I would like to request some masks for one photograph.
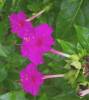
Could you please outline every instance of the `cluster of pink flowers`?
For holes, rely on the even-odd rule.
[[[32,63],[31,63],[25,68],[20,72],[21,83],[22,83],[23,88],[25,91],[30,93],[34,95],[34,96],[37,95],[38,91],[39,91],[39,87],[44,81],[43,82],[44,76],[37,70],[37,66],[40,64],[43,64],[43,54],[51,50],[51,46],[55,44],[55,43],[52,37],[51,36],[53,32],[52,26],[51,28],[48,24],[41,24],[36,27],[35,27],[30,23],[32,22],[27,21],[26,18],[26,13],[25,15],[22,11],[20,12],[16,15],[17,14],[12,13],[9,18],[10,18],[11,24],[12,33],[16,33],[20,38],[22,38],[23,41],[21,45],[21,50],[22,56],[29,58]]]
[[[44,83],[44,79],[59,77],[64,77],[64,75],[63,74],[53,75],[42,75],[42,73],[41,73],[37,70],[37,66],[40,64],[43,64],[43,54],[47,52],[50,52],[55,53],[59,55],[65,56],[66,57],[70,57],[70,55],[63,53],[53,49],[51,46],[55,44],[55,43],[52,37],[51,36],[53,32],[52,26],[51,28],[48,24],[41,24],[36,27],[33,26],[30,21],[37,17],[38,15],[42,14],[44,10],[40,12],[34,16],[33,15],[30,19],[26,19],[27,16],[22,11],[17,14],[17,15],[13,13],[11,14],[9,18],[10,18],[11,24],[12,33],[16,33],[23,41],[21,45],[21,50],[22,56],[29,58],[29,60],[33,63],[28,64],[26,68],[23,69],[20,73],[21,85],[22,83],[23,88],[25,91],[30,93],[34,96],[36,96],[38,94],[40,85],[42,85]],[[79,92],[78,94],[79,96],[83,96],[89,93],[89,89],[87,89],[87,90]]]

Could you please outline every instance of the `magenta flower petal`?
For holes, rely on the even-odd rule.
[[[40,64],[44,64],[43,63],[42,51],[39,50],[41,49],[38,49],[34,48],[34,43],[32,48],[30,44],[29,46],[25,43],[23,43],[21,47],[22,56],[27,57],[29,58],[31,62],[35,63],[36,65]],[[30,47],[31,47],[31,48],[30,49]]]
[[[17,16],[19,20],[21,19],[25,20],[23,19],[26,19],[27,15],[25,14],[21,11],[17,14]],[[22,17],[21,18],[21,16],[22,16]]]
[[[23,88],[25,91],[30,93],[35,96],[38,94],[40,85],[43,84],[44,80],[43,79],[42,80],[43,76],[39,71],[38,73],[37,66],[33,64],[29,64],[26,68],[21,71],[20,74],[21,81]]]
[[[23,37],[27,34],[29,34],[34,31],[32,30],[34,29],[31,23],[26,21],[26,13],[25,15],[22,11],[20,12],[16,15],[13,13],[9,16],[9,18],[11,22],[12,33],[17,33],[17,35],[21,38],[25,38]]]
[[[36,29],[37,33],[38,31],[40,35],[40,33],[45,33],[42,35],[44,35],[48,34],[46,35],[50,34],[49,35],[53,33],[53,31],[52,27],[48,26],[48,24],[40,24]]]
[[[25,41],[22,43],[21,50],[22,54],[24,57],[28,57],[33,63],[37,65],[38,64],[43,64],[43,59],[42,55],[47,52],[50,51],[52,45],[56,44],[55,43],[52,37],[51,38],[52,31],[53,33],[52,27],[48,26],[48,24],[43,24],[39,25],[39,26],[35,28],[34,34],[27,38],[27,41]]]

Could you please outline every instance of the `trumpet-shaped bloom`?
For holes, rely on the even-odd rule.
[[[34,96],[36,96],[38,94],[40,85],[43,84],[44,80],[43,79],[42,80],[43,76],[37,69],[37,66],[31,63],[32,64],[30,64],[24,69],[20,72],[21,83],[22,83],[23,88],[25,91],[30,93]]]
[[[24,41],[21,46],[21,50],[22,54],[24,57],[28,57],[33,63],[38,65],[39,64],[43,64],[43,56],[42,58],[43,54],[44,53],[45,53],[49,51],[50,51],[52,45],[56,44],[55,43],[52,37],[51,38],[52,31],[53,33],[52,27],[48,26],[48,24],[43,24],[39,25],[39,26],[35,28],[35,33],[29,37],[28,36],[27,41]]]
[[[81,96],[81,97],[86,95],[89,94],[89,89],[88,89],[78,92],[78,95]]]
[[[17,15],[13,13],[9,16],[10,22],[11,20],[11,25],[12,33],[17,33],[17,34],[20,38],[24,38],[24,35],[32,33],[34,29],[31,23],[26,21],[26,14],[24,14],[21,10]]]

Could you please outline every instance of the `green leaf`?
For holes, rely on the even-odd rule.
[[[89,29],[81,26],[75,25],[74,25],[76,30],[78,39],[83,48],[87,48],[89,45]]]
[[[48,100],[46,94],[45,93],[37,100]]]
[[[64,57],[50,52],[47,53],[46,54],[45,52],[44,57],[45,55],[47,60],[48,57],[49,61],[47,64],[48,64],[48,67],[50,67],[53,71],[57,73],[62,72],[64,72],[64,67],[65,63],[64,59],[67,59]],[[56,66],[56,67],[55,68],[55,66]],[[47,68],[47,69],[48,69],[49,68]],[[47,62],[47,61],[46,61],[46,62]]]
[[[6,0],[0,0],[0,11],[2,9]]]
[[[68,91],[67,91],[63,93],[60,95],[60,94],[54,97],[55,98],[51,100],[87,100],[89,99],[81,98],[78,96],[77,95],[75,92],[75,91],[70,90]]]
[[[24,65],[22,64],[26,62],[25,61],[28,59],[23,57],[23,56],[19,54],[14,53],[9,55],[11,56],[7,59],[6,60],[11,63],[8,64],[11,64],[11,68],[13,65],[15,67],[19,67],[20,65]]]
[[[66,41],[57,39],[58,41],[61,45],[65,53],[72,54],[76,53],[75,52],[75,46],[72,44]]]
[[[64,74],[64,78],[67,79],[70,84],[74,85],[75,82],[76,84],[76,80],[78,76],[80,71],[78,70],[70,70],[70,71]]]
[[[5,48],[0,44],[0,56],[7,57],[6,51],[7,52]]]
[[[55,61],[56,62],[58,62],[64,59],[66,57],[63,57],[59,55],[58,55],[50,52],[46,53],[43,55]]]
[[[6,79],[7,76],[7,72],[6,69],[4,68],[4,65],[1,67],[1,65],[0,65],[0,82],[1,82]],[[0,63],[1,64],[1,63]]]
[[[69,2],[73,2],[77,0],[69,0]]]
[[[0,100],[11,100],[8,92],[7,94],[0,96]]]
[[[12,6],[14,7],[16,3],[16,0],[12,0]]]
[[[85,27],[89,27],[89,12],[88,14],[89,10],[89,0],[83,0],[83,2],[80,10],[76,18],[75,23],[75,24],[84,26]]]
[[[27,100],[25,96],[25,93],[22,91],[18,91],[20,92],[14,92],[10,93],[11,97],[11,100]]]
[[[49,2],[51,0],[43,0],[43,4],[45,4]]]
[[[85,82],[86,80],[84,73],[82,73],[80,72],[78,77],[76,81],[79,82]]]
[[[76,84],[76,80],[79,75],[79,74],[81,67],[81,63],[79,61],[79,57],[76,55],[72,55],[71,59],[70,60],[66,60],[67,64],[65,65],[65,69],[67,69],[69,71],[64,74],[64,78],[68,80],[68,82],[74,86],[76,85],[75,82]]]
[[[83,49],[80,43],[78,41],[76,48],[77,53],[83,52],[82,51]]]
[[[72,61],[79,61],[79,59],[80,59],[78,55],[71,55],[70,57]]]
[[[33,2],[29,0],[28,3],[27,8],[31,11],[35,12],[40,11],[41,4],[40,0],[35,0],[35,2]]]
[[[77,69],[81,69],[81,63],[78,61],[74,61],[76,62],[72,62],[71,65],[75,67]]]
[[[64,71],[64,60],[60,59],[59,62],[51,61],[53,62],[48,63],[48,66],[53,69],[53,72],[60,73],[58,72],[63,73],[64,73],[65,69]],[[56,67],[55,68],[55,66],[56,66]]]
[[[82,4],[83,0],[75,0],[72,2],[71,2],[68,0],[62,0],[62,2],[60,10],[57,18],[56,25],[56,32],[57,38],[66,39],[64,40],[69,40],[73,41],[73,42],[77,40],[76,35],[75,37],[75,33],[73,27],[73,23],[74,23],[78,13],[80,10],[80,8]]]
[[[0,100],[27,100],[23,91],[20,91],[16,92],[12,92],[5,94],[1,96],[0,95]]]
[[[7,18],[2,21],[0,21],[0,42],[2,42],[6,39],[5,35],[8,34],[8,25]]]

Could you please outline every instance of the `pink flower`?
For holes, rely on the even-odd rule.
[[[43,79],[42,80],[43,76],[37,69],[36,65],[35,65],[31,63],[32,64],[30,64],[24,69],[20,72],[21,83],[22,83],[23,88],[25,91],[30,93],[34,96],[36,96],[38,94],[40,85],[43,84],[44,80]]]
[[[22,54],[24,57],[28,57],[33,63],[38,65],[39,64],[43,64],[43,56],[42,58],[43,53],[45,53],[49,51],[50,51],[52,45],[56,44],[55,43],[52,37],[51,38],[52,31],[53,33],[52,27],[48,26],[48,24],[40,24],[39,26],[35,28],[35,33],[29,37],[28,36],[27,41],[24,41],[21,46],[21,50]]]
[[[24,14],[21,10],[17,15],[13,13],[9,16],[11,23],[12,33],[17,33],[17,35],[21,38],[25,37],[24,36],[24,35],[32,33],[34,29],[33,28],[32,24],[31,23],[26,21],[26,14]]]
[[[88,89],[78,92],[78,95],[81,96],[81,97],[86,95],[89,94],[89,89]]]

